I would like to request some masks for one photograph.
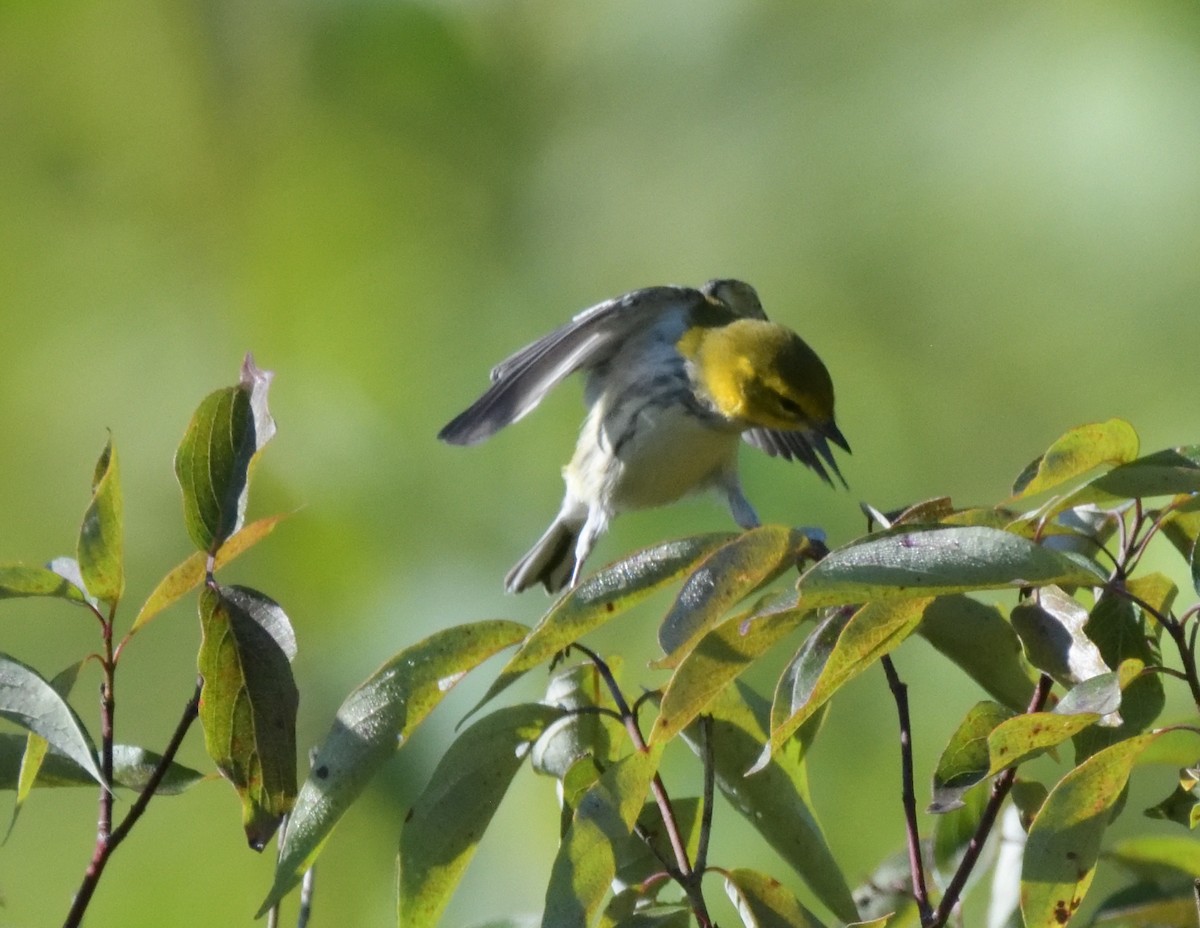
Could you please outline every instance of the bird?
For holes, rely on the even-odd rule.
[[[552,389],[577,371],[586,374],[584,397],[587,412],[571,462],[562,470],[566,489],[560,510],[547,530],[504,578],[507,591],[515,594],[539,583],[550,593],[577,586],[585,560],[616,514],[667,505],[691,493],[713,488],[724,496],[735,522],[744,530],[760,525],[758,515],[744,494],[737,472],[740,440],[770,455],[801,462],[832,487],[831,472],[845,486],[829,442],[849,453],[851,448],[835,422],[833,385],[829,372],[814,350],[792,330],[768,320],[754,287],[737,279],[713,279],[698,288],[670,285],[641,288],[582,310],[568,322],[495,365],[487,391],[439,432],[438,439],[454,445],[476,445],[529,414]]]

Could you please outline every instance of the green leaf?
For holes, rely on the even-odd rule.
[[[267,409],[267,394],[273,373],[257,369],[251,355],[247,354],[242,367],[240,381],[237,386],[215,391],[203,400],[193,416],[175,458],[175,471],[183,493],[185,523],[190,537],[198,549],[211,554],[231,535],[241,527],[247,500],[249,468],[254,455],[274,436],[275,424]]]
[[[745,770],[755,760],[767,735],[770,709],[764,699],[740,681],[733,682],[710,704],[715,783],[729,802],[803,880],[820,901],[845,922],[859,918],[850,889],[832,853],[810,803],[803,746],[794,740],[778,751],[754,776],[745,776]],[[704,745],[698,721],[684,731],[683,737],[698,756],[704,757]]]
[[[465,675],[499,651],[518,642],[529,631],[526,626],[506,621],[485,621],[441,630],[394,656],[344,699],[329,733],[317,749],[308,778],[301,788],[284,834],[273,885],[258,914],[262,915],[299,883],[301,877],[317,857],[340,818],[360,794],[373,775]]]
[[[663,875],[662,860],[675,860],[675,853],[657,801],[647,800],[637,818],[637,833],[630,836],[629,840],[617,848],[617,868],[614,885],[642,887],[655,885],[654,877]],[[699,797],[683,797],[671,796],[671,805],[677,827],[690,862],[694,861],[698,850],[703,806]]]
[[[989,776],[1024,762],[1042,754],[1067,740],[1100,719],[1100,713],[1084,713],[1069,715],[1062,715],[1055,712],[1037,712],[1017,716],[998,725],[988,738],[990,761]]]
[[[547,892],[542,924],[546,928],[584,928],[591,924],[608,890],[616,871],[616,848],[628,838],[644,802],[660,759],[661,749],[653,746],[648,752],[634,752],[610,767],[582,797],[553,864]]]
[[[36,784],[39,774],[50,748],[49,741],[32,731],[27,735],[25,752],[21,760],[11,818],[5,841],[12,832],[25,801]],[[82,661],[68,666],[56,676],[49,684],[64,700],[68,699],[82,665]]]
[[[79,604],[87,603],[78,586],[48,567],[32,567],[16,564],[0,565],[0,599],[37,596],[61,598]]]
[[[147,599],[132,623],[129,634],[134,634],[159,613],[180,599],[204,581],[207,556],[201,552],[195,552],[166,575]],[[286,515],[279,514],[258,520],[244,527],[234,534],[218,549],[214,562],[214,573],[266,537]]]
[[[97,598],[114,606],[124,591],[123,550],[123,508],[117,454],[110,437],[97,463],[92,484],[93,496],[83,518],[79,536],[77,556],[85,589]]]
[[[30,667],[8,655],[0,653],[0,717],[5,718],[45,739],[53,749],[68,757],[85,770],[98,783],[105,785],[103,775],[97,764],[94,745],[84,725],[75,712],[54,687]]]
[[[919,597],[993,589],[1009,589],[1052,584],[1095,586],[1103,582],[1105,577],[1090,562],[1033,543],[1013,533],[989,527],[940,526],[916,530],[897,530],[876,534],[835,551],[808,570],[800,580],[801,605],[808,608],[889,599]]]
[[[822,928],[819,920],[801,904],[794,894],[775,879],[753,870],[739,868],[724,872],[726,893],[736,908],[745,928]]]
[[[1033,685],[1028,667],[1023,658],[1020,640],[997,607],[985,604],[964,595],[940,596],[927,607],[917,632],[937,650],[956,664],[997,701],[1016,711],[1023,711],[1032,697]]]
[[[640,885],[630,886],[614,894],[605,907],[598,924],[598,928],[692,928],[691,910],[685,904],[658,902],[655,897],[664,884],[660,881],[646,886]]]
[[[524,762],[531,742],[538,738],[549,723],[562,716],[562,711],[547,706],[526,704],[504,708],[481,719],[462,733],[443,756],[428,784],[407,815],[401,833],[398,861],[398,921],[407,928],[431,928],[437,923],[467,867],[515,773]]]
[[[299,697],[289,664],[295,653],[295,636],[281,607],[261,593],[244,587],[207,586],[200,597],[200,614],[203,636],[198,662],[203,684],[199,713],[208,754],[223,775],[236,788],[243,804],[243,825],[250,847],[261,851],[296,798],[296,717]]]
[[[63,597],[70,601],[85,605],[94,611],[99,612],[100,608],[98,600],[87,591],[83,581],[79,563],[76,559],[68,557],[59,557],[52,560],[46,565],[48,569],[66,581],[70,587],[74,587],[74,592]]]
[[[1157,496],[1200,492],[1200,446],[1187,446],[1159,451],[1118,467],[1095,479],[1091,484],[1093,488],[1120,498],[1132,499]]]
[[[1181,772],[1180,780],[1172,793],[1161,802],[1150,808],[1146,809],[1144,813],[1147,817],[1175,822],[1191,830],[1195,829],[1200,822],[1200,790],[1193,771],[1185,769]]]
[[[616,711],[616,705],[596,666],[588,660],[555,675],[549,683],[543,702],[564,711],[566,715],[551,724],[535,743],[531,753],[531,764],[537,773],[563,780],[582,757],[592,758],[599,769],[605,769],[618,758],[617,748],[627,749],[624,744],[627,734],[623,724],[609,713]],[[619,661],[610,659],[609,671],[619,680]],[[596,708],[603,708],[606,712],[596,712]]]
[[[114,746],[113,785],[139,791],[144,787],[153,771],[161,761],[161,755],[139,747],[118,744]],[[34,785],[38,788],[82,787],[94,788],[96,780],[89,772],[68,757],[51,749],[46,755],[38,771]],[[26,753],[27,736],[10,733],[0,733],[0,790],[17,790],[23,759]],[[156,795],[178,794],[207,778],[204,774],[178,763],[172,763],[156,791]]]
[[[666,656],[657,666],[673,666],[737,603],[796,564],[803,551],[811,546],[811,540],[802,532],[782,526],[768,525],[746,531],[710,554],[685,582],[675,602],[660,625],[657,638]]]
[[[896,647],[916,629],[931,599],[905,599],[869,603],[853,614],[829,651],[815,650],[808,652],[812,659],[798,671],[789,714],[783,722],[774,726],[769,741],[751,772],[758,771],[771,755],[785,744],[802,724],[844,684],[858,675]],[[820,634],[820,627],[813,635]]]
[[[646,598],[655,591],[691,571],[697,563],[735,536],[729,533],[718,533],[675,540],[642,550],[599,571],[581,582],[561,597],[539,622],[469,715],[475,712],[531,669],[553,658],[571,644]]]
[[[755,660],[802,623],[808,615],[807,610],[785,608],[778,611],[737,616],[722,623],[710,631],[684,657],[669,680],[661,701],[659,714],[650,735],[650,742],[666,742],[695,719],[720,692]]]
[[[939,760],[933,776],[933,800],[928,809],[929,813],[940,814],[962,807],[964,794],[990,774],[988,737],[996,727],[1013,716],[1012,710],[991,701],[981,701],[971,709],[951,737]]]
[[[1028,497],[1078,478],[1097,467],[1119,465],[1135,460],[1139,449],[1139,440],[1136,432],[1128,422],[1118,419],[1111,419],[1104,422],[1089,424],[1072,429],[1056,440],[1044,454],[1029,465],[1013,485],[1013,498]]]
[[[1027,928],[1061,928],[1075,915],[1092,881],[1103,835],[1109,823],[1112,810],[1125,787],[1137,756],[1156,736],[1149,734],[1128,739],[1097,753],[1065,775],[1050,793],[1030,828],[1022,873],[1021,907]]]
[[[1111,670],[1093,641],[1084,633],[1089,613],[1055,585],[1040,591],[1038,602],[1023,602],[1013,608],[1010,618],[1013,627],[1023,643],[1029,661],[1060,684],[1068,687]]]
[[[1123,888],[1105,899],[1092,917],[1091,925],[1119,925],[1123,928],[1162,928],[1168,926],[1191,926],[1197,922],[1197,902],[1191,887],[1166,889],[1152,883],[1138,883]]]
[[[1104,858],[1117,864],[1141,880],[1166,885],[1190,884],[1193,879],[1200,878],[1200,843],[1193,838],[1174,835],[1144,835],[1123,840],[1102,854]]]

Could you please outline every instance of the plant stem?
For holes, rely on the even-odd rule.
[[[703,715],[700,719],[700,730],[703,741],[703,769],[704,775],[702,812],[695,866],[695,870],[702,874],[707,869],[707,858],[712,822],[715,780],[715,766],[712,739],[713,719],[711,715]]]
[[[158,765],[119,826],[102,836],[98,835],[93,855],[64,924],[64,928],[75,928],[80,924],[108,860],[144,812],[169,769],[186,733],[197,716],[201,684],[197,682],[196,688],[182,715]],[[112,755],[110,745],[108,778],[111,784],[111,771]],[[108,807],[111,816],[111,792]]]
[[[674,810],[662,779],[656,771],[652,779],[650,788],[661,816],[676,859],[677,872],[671,874],[685,891],[700,928],[714,928],[701,891],[702,870],[695,869],[690,862]],[[604,679],[636,750],[645,753],[648,749],[637,720],[605,661],[596,652],[576,642],[571,646],[586,655]]]
[[[914,899],[918,908],[922,925],[929,925],[932,914],[922,861],[913,782],[913,765],[911,739],[911,724],[907,695],[907,687],[900,679],[890,656],[884,655],[881,661],[896,704],[899,719],[901,751],[902,799],[905,814],[907,844]]]
[[[927,923],[928,928],[940,928],[948,921],[984,846],[1000,810],[1016,779],[1017,767],[1013,766],[1002,772],[994,782],[988,802],[984,809],[975,833],[968,844],[963,857],[938,906]],[[1053,682],[1047,674],[1041,674],[1026,712],[1033,713],[1041,710],[1049,695]]]

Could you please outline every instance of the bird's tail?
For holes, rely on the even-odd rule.
[[[561,513],[534,545],[510,571],[505,578],[505,588],[510,593],[518,593],[540,582],[549,594],[556,593],[564,587],[576,570],[576,544],[584,523],[580,520],[564,518]]]

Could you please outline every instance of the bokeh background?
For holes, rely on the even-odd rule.
[[[111,430],[120,455],[127,505],[128,621],[159,576],[189,553],[170,461],[193,407],[208,391],[233,382],[245,350],[277,375],[270,401],[280,428],[256,475],[251,515],[296,510],[274,535],[225,574],[275,596],[291,614],[300,641],[301,745],[319,740],[344,694],[390,655],[439,627],[497,616],[533,622],[548,604],[539,593],[505,597],[500,577],[553,516],[580,412],[578,384],[565,387],[527,420],[480,448],[449,448],[433,438],[484,386],[489,365],[586,305],[639,286],[734,275],[755,283],[771,316],[800,331],[823,355],[837,382],[839,420],[855,451],[843,468],[853,490],[833,494],[801,470],[746,450],[744,484],[765,520],[823,526],[837,544],[862,531],[861,499],[884,509],[943,493],[962,503],[996,501],[1027,462],[1069,426],[1117,415],[1131,419],[1148,449],[1196,441],[1200,241],[1200,7],[1177,1],[1095,4],[863,2],[479,2],[4,0],[0,23],[0,560],[36,563],[72,551],[94,461]],[[113,860],[91,909],[90,926],[247,924],[268,886],[272,862],[245,849],[232,790],[214,781],[180,798],[160,798]],[[869,674],[839,697],[813,759],[814,791],[834,848],[854,882],[902,842],[893,715],[880,674]],[[321,860],[315,925],[375,925],[393,922],[393,856],[403,814],[495,665],[456,692],[342,823]],[[0,926],[58,924],[91,850],[96,797],[83,791],[35,794],[0,856]],[[523,775],[502,810],[445,922],[465,926],[495,915],[538,911],[557,829],[552,783]],[[118,739],[161,748],[192,687],[199,623],[187,602],[160,617],[129,649],[119,679]],[[4,603],[1,647],[50,675],[96,646],[95,626],[81,610],[27,601]],[[896,655],[912,689],[922,778],[976,692],[914,641]],[[598,563],[667,536],[729,527],[721,506],[704,499],[620,520],[595,555]],[[762,866],[791,881],[728,809],[718,812],[714,862]],[[627,682],[646,685],[659,598],[596,643],[634,648]],[[697,789],[696,769],[680,755],[667,772],[676,793]],[[88,672],[74,701],[94,723],[95,671]],[[181,759],[208,770],[196,729]]]

